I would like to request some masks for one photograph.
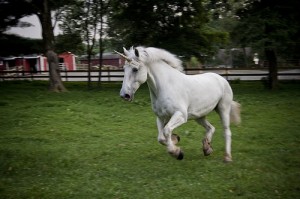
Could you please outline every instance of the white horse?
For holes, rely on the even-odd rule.
[[[225,156],[224,161],[228,162],[232,161],[231,150],[231,138],[230,121],[240,123],[240,106],[237,102],[233,101],[233,95],[232,90],[228,82],[222,77],[217,74],[212,73],[208,73],[196,75],[185,75],[182,71],[182,62],[172,54],[162,49],[155,48],[131,47],[130,51],[124,48],[124,54],[116,52],[126,59],[124,67],[124,79],[120,93],[121,97],[128,101],[133,101],[135,93],[142,83],[147,82],[150,92],[152,108],[157,117],[158,137],[158,142],[167,146],[168,153],[180,160],[183,159],[183,151],[176,145],[180,138],[171,132],[177,127],[187,122],[188,119],[194,119],[206,129],[206,135],[202,142],[204,155],[210,155],[212,152],[211,142],[215,129],[206,119],[206,115],[214,110],[219,114],[223,124],[225,141]]]

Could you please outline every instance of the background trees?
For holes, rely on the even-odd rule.
[[[0,42],[1,46],[0,51],[0,56],[22,55],[34,54],[39,53],[43,51],[43,45],[42,40],[38,39],[27,39],[19,36],[6,34],[0,34]]]
[[[300,2],[296,0],[287,0],[283,1],[277,0],[242,0],[238,1],[234,0],[209,0],[205,4],[211,15],[210,26],[220,30],[227,31],[231,38],[227,44],[228,49],[251,47],[252,49],[260,55],[260,60],[266,60],[269,68],[269,87],[272,89],[278,87],[277,74],[277,60],[295,59],[299,59],[299,37],[300,39],[299,30],[300,30],[299,23],[300,19],[298,9],[300,5]],[[244,64],[247,65],[246,59]]]
[[[264,53],[264,58],[268,61],[269,71],[269,86],[272,90],[278,87],[277,74],[277,62],[278,58],[299,59],[300,57],[300,31],[300,16],[298,8],[300,7],[300,2],[297,0],[287,0],[283,1],[277,0],[253,0],[248,2],[245,6],[239,8],[235,14],[239,17],[239,21],[232,33],[234,40],[244,45],[252,46]]]
[[[95,46],[97,41],[99,41],[99,48],[100,70],[102,65],[102,55],[105,49],[103,40],[105,36],[105,31],[106,25],[105,18],[107,17],[108,5],[108,0],[76,0],[73,4],[68,6],[64,9],[60,18],[62,24],[59,26],[62,30],[64,35],[76,36],[77,39],[85,43],[86,54],[88,58],[88,71],[89,76],[88,81],[89,86],[91,82],[90,75],[91,66],[90,63],[91,57],[94,53]]]
[[[84,49],[89,58],[98,51],[100,59],[105,49],[120,49],[124,46],[128,47],[134,45],[154,46],[164,48],[186,59],[196,57],[203,62],[209,57],[213,57],[220,48],[225,48],[229,49],[250,47],[261,56],[261,60],[268,60],[270,71],[270,87],[276,87],[277,77],[277,59],[299,59],[299,10],[299,0],[239,0],[176,0],[172,1],[162,0],[149,0],[145,1],[127,0],[65,0],[61,1],[47,0],[1,0],[0,5],[0,35],[2,40],[6,38],[1,33],[9,26],[16,25],[19,18],[33,13],[39,16],[43,29],[43,38],[45,52],[50,49],[58,51],[71,51],[78,54],[82,54]],[[53,25],[51,21],[51,11],[56,11],[56,19],[60,21],[63,34],[55,39],[53,33]],[[248,64],[246,58],[244,64]],[[29,24],[18,24],[24,26]]]
[[[139,45],[162,47],[171,51],[181,56],[189,57],[193,55],[198,57],[209,52],[211,47],[209,35],[213,32],[206,31],[204,26],[208,21],[207,15],[201,0],[176,0],[172,1],[162,0],[140,1],[130,0],[112,0],[112,11],[109,17],[109,36],[113,38],[116,46],[120,47],[124,46]]]
[[[48,61],[50,75],[49,84],[49,89],[56,92],[64,91],[66,90],[61,80],[59,70],[58,62],[58,58],[54,48],[54,37],[52,20],[51,15],[51,11],[57,10],[59,8],[72,2],[72,0],[55,1],[53,0],[14,0],[10,1],[2,0],[0,3],[0,12],[2,16],[0,23],[0,27],[2,32],[9,26],[16,25],[21,17],[34,14],[38,16],[42,27],[43,49]]]

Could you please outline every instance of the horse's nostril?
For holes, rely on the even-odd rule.
[[[124,97],[126,99],[130,99],[131,98],[129,94],[125,94]]]

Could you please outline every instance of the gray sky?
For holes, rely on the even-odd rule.
[[[20,36],[30,38],[34,38],[41,39],[42,37],[41,30],[41,26],[38,18],[36,15],[32,15],[30,16],[24,17],[20,20],[22,21],[31,23],[34,26],[23,28],[11,28],[7,31],[5,32],[9,33],[16,34]],[[55,27],[54,32],[55,36],[56,35],[60,32],[59,31],[58,27]]]

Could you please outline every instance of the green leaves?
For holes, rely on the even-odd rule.
[[[112,8],[113,12],[109,20],[110,28],[109,34],[117,40],[119,41],[121,46],[141,45],[161,47],[169,50],[179,55],[184,56],[199,55],[199,51],[209,46],[201,29],[201,28],[207,21],[206,13],[202,5],[202,1],[184,1],[180,0],[172,1],[160,1],[156,0],[148,1],[122,0],[124,1],[113,1]]]
[[[237,14],[241,19],[238,24],[234,32],[234,37],[236,36],[237,40],[245,44],[252,44],[254,47],[257,46],[276,49],[280,57],[299,58],[299,41],[300,17],[298,9],[300,5],[299,1],[295,0],[288,0],[284,1],[276,0],[271,1],[267,0],[262,0],[260,1],[255,1],[247,6],[240,9]]]

